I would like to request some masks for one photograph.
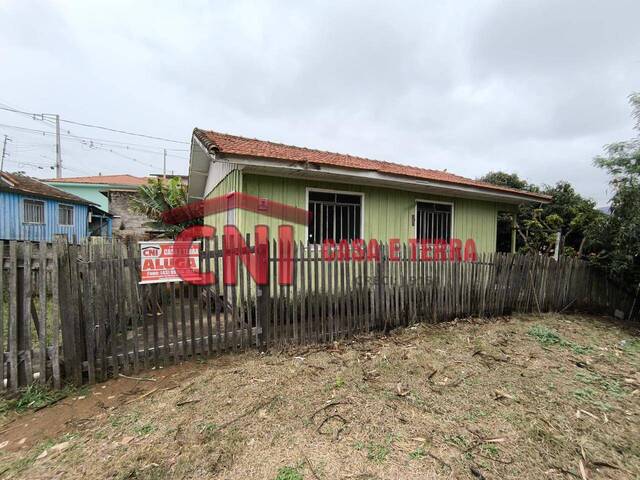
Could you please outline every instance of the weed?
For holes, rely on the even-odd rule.
[[[546,346],[549,346],[559,344],[561,344],[565,341],[554,331],[549,329],[545,326],[541,325],[535,325],[528,330],[528,335],[535,337],[539,342]]]
[[[466,439],[461,435],[452,435],[454,436],[449,436],[445,437],[445,441],[450,444],[459,448],[464,448],[468,447]]]
[[[528,335],[535,337],[542,345],[547,346],[557,345],[571,349],[576,354],[587,354],[592,352],[592,347],[588,346],[583,346],[564,339],[556,332],[542,325],[535,325],[528,330]]]
[[[377,463],[381,463],[385,461],[387,457],[390,452],[390,448],[392,441],[392,437],[388,436],[384,444],[371,442],[367,443],[359,441],[354,444],[354,448],[358,450],[366,450],[368,459]]]
[[[607,380],[602,382],[602,386],[605,391],[611,395],[617,398],[622,398],[627,393],[622,387],[618,381],[613,380],[611,381]]]
[[[345,381],[342,377],[338,376],[335,381],[334,387],[336,388],[340,388],[345,386],[346,382]]]
[[[156,430],[156,426],[152,424],[148,423],[138,427],[135,430],[136,434],[140,435],[141,436],[147,435],[151,433]]]
[[[298,468],[289,466],[284,466],[279,469],[275,480],[303,480],[303,476],[300,472]]]
[[[409,454],[409,457],[414,460],[420,460],[426,457],[426,451],[421,447],[420,447],[415,450]]]
[[[482,450],[488,455],[492,457],[497,457],[500,455],[500,451],[498,447],[494,444],[490,443],[487,443],[482,445]]]
[[[367,446],[367,457],[368,459],[377,463],[381,463],[385,461],[390,451],[389,447],[385,445],[381,444],[372,443]]]
[[[586,371],[580,371],[576,373],[575,378],[579,381],[586,384],[590,384],[599,383],[602,379],[601,375],[596,374]]]
[[[588,388],[578,389],[573,392],[574,397],[579,400],[584,401],[588,401],[590,402],[594,400],[595,391],[593,389],[586,387]]]

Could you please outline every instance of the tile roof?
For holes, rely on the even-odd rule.
[[[138,186],[147,184],[147,177],[138,177],[127,174],[123,174],[119,175],[101,175],[95,176],[75,177],[53,178],[44,180],[48,182],[65,183],[105,184],[131,186]]]
[[[55,187],[49,185],[37,179],[19,174],[12,174],[5,172],[0,172],[0,190],[19,193],[34,196],[48,198],[87,205],[92,205],[94,204],[80,197],[64,191]]]
[[[426,180],[460,186],[466,186],[484,190],[505,193],[509,193],[542,201],[547,201],[551,198],[546,195],[491,184],[477,180],[467,178],[444,171],[416,167],[336,153],[293,146],[199,129],[195,128],[193,133],[209,151],[218,151],[225,154],[256,157],[321,165],[328,165],[353,169],[373,171],[386,174],[397,175],[415,179]]]

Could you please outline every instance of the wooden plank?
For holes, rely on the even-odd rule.
[[[136,253],[136,249],[133,242],[128,242],[127,247],[127,262],[129,277],[130,305],[131,323],[132,337],[130,342],[132,355],[133,369],[136,374],[139,370],[139,332],[140,310],[140,298],[138,295],[138,274],[136,266],[137,262]]]
[[[326,262],[321,254],[319,259],[320,263],[320,285],[318,286],[319,290],[320,310],[320,341],[325,342],[329,339],[327,321],[327,307],[329,299],[326,290],[327,286],[326,281]]]
[[[216,308],[215,312],[216,324],[216,353],[220,353],[222,349],[220,331],[221,333],[220,314],[220,308],[217,307],[220,303],[220,291],[219,286],[221,281],[219,265],[218,240],[218,236],[214,236],[213,242],[214,246],[213,254],[214,270],[215,281],[214,284],[215,302]]]
[[[121,338],[121,347],[123,354],[123,369],[125,374],[131,374],[131,361],[128,357],[129,348],[128,341],[128,317],[126,305],[126,299],[128,288],[128,282],[125,282],[124,244],[117,242],[114,250],[116,259],[115,259],[117,291],[117,299],[118,315]]]
[[[180,353],[178,347],[179,336],[178,335],[178,319],[176,305],[177,300],[176,293],[176,282],[169,282],[170,310],[170,316],[172,328],[172,341],[173,347],[171,353],[173,364],[177,364],[179,360]]]
[[[317,342],[321,341],[321,330],[320,283],[319,251],[319,245],[312,245],[313,253],[312,268],[313,280],[312,290],[312,306],[311,313],[312,317],[310,325],[311,325],[311,333],[313,341]]]
[[[246,302],[245,307],[245,312],[247,336],[248,342],[247,347],[251,347],[252,344],[257,346],[257,338],[252,340],[253,325],[255,316],[253,312],[253,298],[251,284],[251,275],[247,272],[245,276],[245,298]],[[246,248],[245,251],[245,260],[247,265],[250,265],[251,259],[251,239],[250,234],[247,233],[245,239]],[[255,244],[254,246],[254,253],[255,251]]]
[[[163,366],[165,367],[170,364],[170,344],[169,319],[169,314],[170,312],[168,304],[170,300],[167,294],[169,286],[166,282],[159,285],[160,291],[160,297],[162,308],[162,328],[163,338],[161,351],[162,355]]]
[[[55,389],[61,389],[61,381],[59,357],[59,327],[60,323],[59,312],[59,250],[59,243],[54,243],[52,250],[52,264],[51,283],[52,300],[51,323],[52,352],[51,357],[53,384]]]
[[[207,285],[205,289],[206,295],[206,299],[205,306],[206,310],[207,332],[207,352],[210,357],[212,355],[214,350],[213,339],[212,313],[211,311],[212,305],[211,298],[213,285]],[[211,273],[211,246],[209,238],[205,238],[203,242],[204,256],[204,270],[208,277]]]
[[[88,381],[91,384],[95,384],[96,379],[94,342],[95,326],[93,301],[94,295],[92,291],[95,284],[91,277],[93,269],[91,263],[88,259],[88,251],[83,262],[79,264],[81,281],[79,287],[81,306],[82,304],[82,315],[81,320],[85,330],[85,341]]]
[[[297,242],[293,242],[293,264],[292,287],[292,294],[291,317],[292,322],[293,326],[293,340],[296,345],[300,343],[298,327],[298,294],[297,290],[298,262],[299,261],[298,254],[298,249],[296,243]]]
[[[103,254],[103,246],[102,242],[96,242],[91,245],[91,261],[93,264],[93,275],[95,283],[94,287],[95,299],[94,303],[96,327],[94,332],[95,338],[96,374],[96,381],[106,381],[108,370],[106,346],[107,324],[107,319],[105,291],[106,291],[103,278],[105,277]]]
[[[224,278],[223,279],[222,284],[222,295],[223,299],[222,303],[223,313],[223,323],[224,347],[223,345],[224,350],[228,350],[229,346],[227,331],[227,327],[229,323],[228,292],[228,287],[224,283]],[[222,267],[223,277],[224,277],[224,273],[225,269],[228,268],[223,255],[222,260]],[[225,237],[223,234],[222,238],[223,250],[225,249]]]
[[[8,387],[14,392],[19,388],[18,376],[18,340],[17,336],[18,328],[18,315],[17,311],[18,307],[17,282],[18,271],[17,266],[17,241],[9,241],[9,248],[10,261],[9,268],[9,285],[8,289],[9,299],[9,313],[8,336],[9,358],[10,359],[9,368]]]
[[[191,284],[186,283],[185,288],[187,293],[187,297],[189,306],[189,326],[191,341],[191,355],[192,359],[196,358],[198,352],[197,347],[197,336],[195,320],[197,299],[193,297],[195,297],[197,293]]]
[[[0,392],[5,391],[5,363],[4,359],[5,347],[5,321],[4,306],[5,290],[4,292],[5,284],[5,275],[4,260],[5,242],[0,239],[0,299],[2,300],[0,303]],[[46,366],[46,355],[45,357],[45,368]]]
[[[22,321],[22,330],[19,330],[19,343],[21,352],[23,356],[24,366],[24,373],[26,381],[26,385],[33,383],[32,352],[31,325],[32,321],[31,308],[32,287],[31,274],[31,242],[28,241],[23,243],[23,276]]]
[[[307,340],[306,332],[307,318],[306,320],[307,310],[306,272],[306,260],[305,251],[306,249],[304,244],[301,240],[299,243],[299,258],[300,268],[299,267],[300,278],[300,342],[304,344]]]
[[[47,345],[46,337],[47,311],[47,293],[46,288],[47,268],[47,245],[44,240],[39,243],[39,273],[38,277],[39,289],[39,322],[38,326],[39,348],[39,380],[41,384],[47,385],[47,353],[46,349]],[[2,271],[0,271],[0,295],[3,291],[2,280]],[[3,351],[2,333],[0,333],[0,352]],[[0,313],[0,332],[3,330],[2,313]],[[0,241],[0,252],[3,252],[3,242]],[[3,377],[2,366],[0,368],[0,381]]]
[[[239,326],[241,330],[246,330],[246,320],[247,310],[245,302],[245,271],[244,262],[247,258],[245,249],[243,249],[241,244],[239,244],[236,250],[238,255],[237,286],[238,303],[237,307],[238,311]],[[242,350],[246,347],[245,342],[245,335],[241,334],[239,339],[240,349]],[[249,275],[247,272],[247,278]]]

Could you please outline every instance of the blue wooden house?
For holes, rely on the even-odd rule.
[[[111,216],[86,200],[77,196],[46,184],[36,179],[23,175],[0,172],[0,239],[9,240],[52,241],[55,235],[63,234],[67,236],[70,242],[78,241],[90,235],[111,236]]]

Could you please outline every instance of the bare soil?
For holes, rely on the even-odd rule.
[[[638,330],[607,318],[589,316],[533,315],[489,320],[468,319],[436,325],[420,325],[381,336],[369,336],[321,347],[302,347],[263,355],[256,352],[225,356],[137,374],[142,380],[123,378],[87,388],[44,410],[0,416],[0,478],[95,478],[138,479],[185,478],[300,480],[304,479],[365,479],[496,478],[537,479],[544,478],[613,479],[640,478],[640,338]]]

